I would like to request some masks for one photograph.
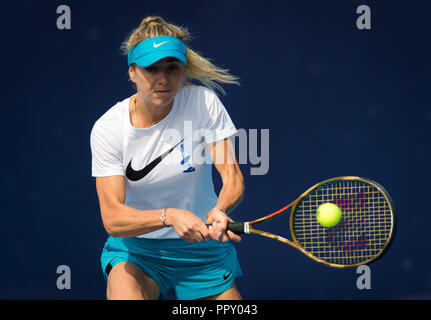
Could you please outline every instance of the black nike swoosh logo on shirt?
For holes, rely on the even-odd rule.
[[[132,159],[130,159],[130,161],[127,167],[126,172],[126,176],[129,180],[133,181],[137,181],[142,179],[143,178],[147,175],[166,157],[181,143],[185,140],[183,138],[181,141],[171,148],[156,158],[147,165],[142,169],[137,171],[133,169],[131,165],[132,161]]]

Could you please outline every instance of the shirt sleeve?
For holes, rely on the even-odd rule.
[[[92,156],[92,177],[100,177],[118,175],[124,176],[123,164],[122,157],[121,136],[104,123],[96,122],[91,132],[90,141]]]
[[[204,137],[207,144],[222,140],[236,134],[237,130],[224,106],[216,94],[207,88],[205,91],[205,107],[202,124],[204,132]]]

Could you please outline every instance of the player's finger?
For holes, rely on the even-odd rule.
[[[196,230],[192,228],[189,228],[184,231],[182,238],[189,243],[194,243],[200,241],[202,241],[202,237],[200,233]]]
[[[225,234],[226,233],[228,220],[226,220],[220,223],[219,224],[220,231]]]
[[[228,241],[228,238],[225,231],[226,231],[226,226],[224,225],[220,222],[217,223],[217,227],[218,233],[217,231],[218,240],[224,242]]]
[[[228,229],[227,234],[229,238],[229,239],[233,240],[237,242],[239,242],[243,239],[242,238],[241,236],[236,234],[229,230]]]
[[[210,231],[210,235],[212,239],[218,241],[219,239],[218,232],[219,232],[217,228],[217,222],[214,221],[212,225],[209,226]]]
[[[207,241],[211,240],[211,237],[209,229],[205,226],[207,225],[202,224],[198,230],[198,231],[202,237],[203,239],[203,240]]]
[[[194,239],[187,235],[182,235],[184,236],[180,237],[188,243],[193,243],[195,242]]]
[[[217,223],[217,235],[218,241],[225,242],[229,241],[229,237],[226,232],[226,228],[227,222],[226,220],[226,224],[220,223],[222,222]]]
[[[195,242],[200,242],[204,240],[204,236],[202,234],[200,230],[196,230],[193,232],[193,236],[192,236]]]
[[[223,233],[220,241],[224,242],[228,242],[230,240],[228,235],[225,233]]]

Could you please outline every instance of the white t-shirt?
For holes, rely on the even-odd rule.
[[[151,210],[169,207],[189,210],[205,221],[207,212],[216,205],[217,200],[212,179],[212,162],[206,144],[227,138],[235,134],[236,129],[226,110],[216,94],[207,88],[200,86],[186,86],[181,88],[175,98],[173,107],[166,117],[156,124],[148,128],[134,128],[130,122],[129,107],[130,97],[116,104],[94,123],[90,138],[92,155],[92,177],[100,177],[118,175],[124,176],[126,192],[125,205],[141,210]],[[173,227],[161,229],[139,236],[145,238],[179,238]]]

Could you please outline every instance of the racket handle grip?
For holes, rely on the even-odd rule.
[[[227,229],[238,235],[243,234],[245,233],[244,222],[228,222],[227,227]]]
[[[246,233],[245,232],[245,223],[243,222],[228,222],[227,226],[227,230],[229,230],[238,235]],[[207,227],[211,226],[209,225],[211,224],[207,224]]]

